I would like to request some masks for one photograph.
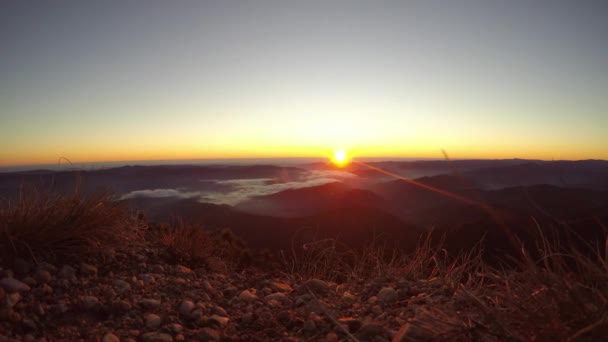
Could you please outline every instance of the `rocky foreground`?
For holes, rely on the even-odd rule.
[[[18,260],[9,268],[0,269],[0,341],[45,341],[76,340],[109,342],[120,341],[266,341],[270,340],[291,341],[330,341],[353,340],[367,341],[412,340],[428,337],[425,332],[407,323],[430,303],[455,300],[454,294],[447,290],[437,281],[409,281],[396,277],[338,284],[320,279],[295,280],[292,276],[278,272],[250,271],[215,273],[203,268],[193,269],[177,264],[168,264],[150,250],[134,253],[115,253],[104,261],[86,260],[66,265],[54,265],[44,262],[36,264]]]

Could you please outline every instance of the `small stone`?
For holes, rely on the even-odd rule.
[[[137,277],[145,283],[143,284],[154,284],[156,280],[154,276],[150,274],[141,274]]]
[[[265,300],[269,301],[272,300],[278,301],[282,303],[286,303],[290,301],[290,300],[285,293],[279,292],[265,296]]]
[[[248,290],[245,290],[241,292],[239,296],[239,299],[243,301],[250,302],[254,301],[258,299],[257,295]]]
[[[156,329],[161,326],[162,321],[161,317],[155,314],[147,314],[145,317],[145,326],[149,329]]]
[[[396,290],[391,287],[383,287],[379,292],[377,296],[377,298],[380,303],[389,304],[397,300],[398,295]]]
[[[155,332],[147,332],[149,333],[145,333],[139,338],[144,342],[173,342],[173,337],[170,335],[165,333]]]
[[[337,333],[331,332],[327,334],[325,338],[325,342],[337,342],[339,341]]]
[[[120,292],[125,292],[131,290],[131,285],[127,282],[123,280],[119,279],[117,279],[113,281],[113,283],[114,287]]]
[[[209,317],[209,320],[216,322],[219,326],[224,327],[227,325],[230,319],[226,317],[224,317],[217,315],[214,314]]]
[[[271,285],[276,291],[288,292],[292,292],[293,291],[292,287],[288,284],[286,283],[276,282],[272,282]]]
[[[140,303],[140,305],[144,307],[146,309],[155,309],[159,307],[161,303],[160,300],[152,299],[143,299]]]
[[[193,302],[191,301],[185,300],[180,303],[178,310],[180,314],[186,316],[188,315],[194,310],[195,306]]]
[[[33,278],[28,276],[28,277],[23,278],[22,281],[24,283],[31,287],[35,286],[37,283],[37,281]]]
[[[97,297],[93,296],[83,296],[80,298],[84,308],[88,310],[95,308],[98,305],[99,301]]]
[[[181,265],[177,265],[176,267],[175,265],[175,274],[180,277],[187,278],[193,278],[195,275],[195,273],[189,268],[185,266]]]
[[[165,326],[165,329],[171,332],[176,333],[183,331],[183,326],[180,324],[176,323],[172,323]]]
[[[200,329],[198,337],[199,340],[204,341],[211,341],[218,342],[222,339],[221,338],[220,332],[216,330],[211,328],[206,327],[201,329]]]
[[[117,312],[118,313],[125,313],[131,310],[132,308],[132,306],[130,302],[126,300],[120,300],[118,301],[113,303],[112,306],[113,310]]]
[[[52,276],[50,272],[46,270],[40,269],[35,273],[34,277],[39,283],[44,284],[48,283],[52,280]]]
[[[25,318],[22,320],[22,324],[28,329],[31,330],[35,330],[37,329],[37,325],[34,320],[33,320],[29,318]]]
[[[342,297],[342,300],[345,304],[350,305],[354,304],[357,300],[357,297],[350,292],[349,291],[345,291]]]
[[[386,333],[386,329],[381,325],[377,324],[365,324],[358,330],[357,335],[360,339],[364,340],[368,340],[374,337],[383,335]]]
[[[9,277],[1,279],[0,282],[0,287],[4,288],[8,293],[21,292],[25,292],[30,290],[30,287],[26,284],[14,278],[7,278]]]
[[[64,279],[68,279],[76,276],[76,270],[72,267],[68,265],[63,265],[60,270],[58,274],[59,277]]]
[[[317,328],[316,323],[312,320],[308,320],[304,322],[302,329],[305,332],[314,332]]]
[[[222,292],[225,298],[231,298],[235,296],[239,289],[234,286],[230,286],[226,288],[225,288]]]
[[[348,327],[349,332],[353,333],[357,331],[361,328],[363,322],[359,319],[354,318],[350,317],[343,317],[338,319],[338,322]]]
[[[14,307],[21,299],[21,295],[17,292],[6,295],[3,301],[2,306],[10,309]]]
[[[155,273],[161,273],[161,274],[165,272],[165,270],[163,266],[161,265],[155,265],[152,267],[152,271]]]
[[[80,266],[80,273],[85,276],[96,276],[98,272],[98,271],[97,267],[94,266],[89,264],[83,263]]]
[[[120,342],[120,338],[115,335],[112,333],[107,333],[103,336],[102,341],[103,342]]]
[[[228,317],[228,313],[226,311],[223,307],[217,305],[213,307],[213,313],[224,317]]]
[[[328,286],[326,282],[322,280],[318,279],[310,279],[312,280],[305,281],[301,286],[302,290],[305,292],[310,291],[316,294],[323,294],[328,290]]]

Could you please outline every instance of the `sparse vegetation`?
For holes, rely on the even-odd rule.
[[[11,259],[18,257],[26,259],[53,259],[78,258],[87,255],[98,254],[110,249],[124,247],[141,243],[141,229],[132,218],[127,207],[114,199],[111,193],[102,191],[86,194],[76,187],[71,192],[56,192],[36,189],[32,186],[24,186],[18,198],[11,200],[4,200],[0,207],[0,252],[2,258]]]
[[[451,255],[430,234],[421,240],[414,252],[405,254],[388,248],[377,240],[364,249],[351,249],[332,238],[294,247],[289,256],[283,255],[283,269],[273,269],[296,284],[315,278],[350,286],[353,291],[378,291],[375,284],[391,284],[398,296],[390,306],[391,310],[409,311],[411,315],[395,337],[403,340],[522,341],[541,341],[600,340],[608,334],[608,267],[605,246],[598,246],[594,254],[569,248],[554,237],[541,236],[538,245],[523,251],[526,259],[507,269],[488,264],[482,258],[483,243],[464,254]],[[73,259],[101,254],[108,249],[142,249],[170,257],[169,263],[204,269],[211,273],[229,274],[252,257],[241,240],[228,231],[208,231],[180,220],[172,224],[149,225],[142,216],[136,218],[122,203],[106,192],[86,194],[78,190],[60,194],[27,188],[15,201],[5,201],[0,209],[0,250],[3,262],[18,258],[40,260]],[[340,324],[339,314],[322,309],[331,324]],[[346,338],[358,338],[347,331]]]

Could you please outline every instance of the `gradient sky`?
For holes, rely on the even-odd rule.
[[[440,157],[443,148],[454,158],[608,159],[608,1],[298,1],[73,1],[1,1],[0,6],[0,165],[55,163],[62,156],[76,162],[122,160],[190,158],[319,156],[341,146],[357,156],[414,157]]]

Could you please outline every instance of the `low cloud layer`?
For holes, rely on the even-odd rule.
[[[218,180],[213,182],[218,185],[228,186],[230,188],[224,191],[197,189],[161,189],[139,190],[131,192],[122,196],[121,199],[129,199],[141,197],[163,198],[172,197],[181,199],[188,198],[195,198],[200,201],[210,203],[235,205],[256,196],[268,195],[287,190],[317,186],[338,181],[357,178],[358,176],[347,172],[339,171],[310,171],[297,180],[285,182],[269,178]]]

